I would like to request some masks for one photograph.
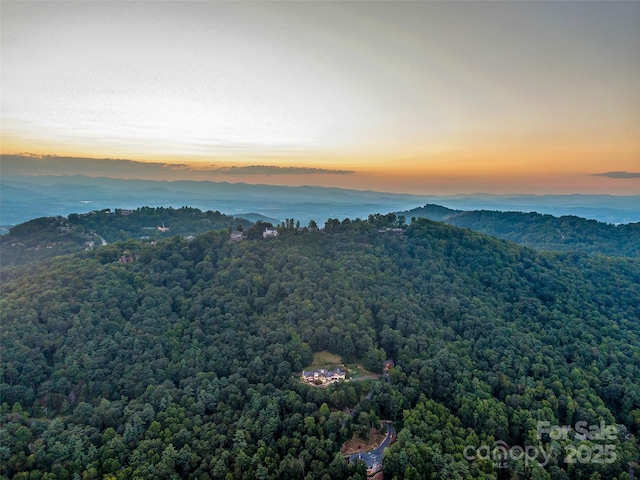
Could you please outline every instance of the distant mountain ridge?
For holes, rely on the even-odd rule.
[[[614,225],[586,219],[576,216],[565,216],[557,217],[547,214],[482,210],[469,211],[452,209],[432,204],[427,204],[423,207],[395,213],[409,219],[413,217],[441,221],[451,225],[467,228],[503,239],[513,241],[522,245],[542,250],[584,252],[615,256],[640,257],[640,223]]]
[[[576,194],[570,194],[562,195],[558,194],[538,195],[529,194],[507,195],[495,195],[483,193],[469,195],[427,196],[426,204],[435,204],[456,210],[487,210],[529,212],[553,215],[559,217],[572,215],[607,223],[615,224],[640,222],[640,195]]]
[[[3,176],[0,192],[2,207],[0,225],[16,225],[35,218],[46,216],[66,216],[72,213],[81,213],[108,208],[134,209],[143,206],[179,208],[186,205],[203,210],[214,210],[235,216],[248,212],[256,213],[280,221],[293,215],[306,225],[312,219],[321,224],[328,218],[364,217],[373,212],[411,208],[423,202],[421,196],[312,186],[293,187],[289,186],[255,185],[239,183],[182,180],[176,181],[126,180],[103,177],[70,176]]]
[[[298,187],[205,181],[178,180],[174,181],[128,180],[105,177],[37,175],[17,175],[3,172],[0,188],[0,226],[16,225],[36,218],[81,213],[108,208],[134,209],[142,206],[179,208],[185,205],[205,211],[212,210],[235,216],[248,212],[256,213],[280,221],[293,216],[304,224],[314,220],[321,225],[327,218],[363,218],[372,213],[409,210],[428,203],[453,209],[514,211],[548,213],[556,216],[575,215],[608,223],[640,222],[640,196],[590,195],[496,195],[484,194],[443,196],[402,194],[316,186],[302,186]]]

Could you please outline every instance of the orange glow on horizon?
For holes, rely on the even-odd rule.
[[[615,179],[593,175],[614,171],[640,171],[640,119],[638,2],[465,2],[350,3],[346,2],[188,2],[177,7],[173,2],[81,2],[8,2],[2,4],[2,124],[0,144],[4,154],[116,159],[156,164],[145,168],[123,162],[110,171],[103,161],[72,166],[89,175],[144,175],[162,178],[301,185],[311,184],[383,191],[422,193],[489,192],[640,193],[639,180],[631,175]]]
[[[603,153],[596,151],[573,152],[569,149],[554,149],[538,147],[514,154],[498,151],[451,152],[428,156],[412,157],[373,155],[369,157],[310,156],[258,156],[247,158],[194,158],[165,155],[134,155],[128,156],[59,149],[54,156],[123,160],[145,163],[159,163],[171,165],[186,165],[187,169],[169,170],[165,173],[147,177],[156,180],[201,180],[296,186],[309,185],[330,186],[350,189],[438,195],[482,192],[500,194],[530,193],[537,194],[605,193],[610,194],[640,194],[640,178],[614,179],[595,175],[600,173],[616,170],[636,171],[633,150],[621,148],[616,157],[615,168],[611,168],[611,162],[602,161]],[[330,169],[354,172],[349,174],[243,175],[211,173],[215,169],[257,165]],[[44,157],[51,155],[46,147],[32,148],[13,147],[10,151],[3,143],[2,154],[31,154]],[[561,156],[562,161],[553,161],[551,155]],[[140,178],[119,174],[120,178]]]

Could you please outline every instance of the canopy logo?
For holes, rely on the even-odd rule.
[[[526,466],[535,463],[543,467],[559,454],[564,453],[563,462],[569,464],[581,463],[604,464],[610,464],[617,460],[615,449],[615,444],[591,443],[595,441],[613,441],[617,439],[619,431],[616,425],[606,425],[603,421],[598,425],[591,425],[583,421],[577,422],[574,426],[562,425],[552,425],[547,421],[538,421],[536,429],[536,438],[541,441],[539,445],[515,446],[510,446],[502,440],[497,441],[492,445],[482,445],[478,447],[467,445],[463,452],[464,458],[469,461],[480,460],[491,460],[496,468],[508,468],[510,461],[523,462]],[[543,439],[559,442],[566,441],[561,449],[553,448],[551,444],[543,445]]]
[[[496,468],[508,468],[509,461],[523,461],[526,466],[534,462],[542,466],[547,465],[551,457],[551,447],[544,448],[531,445],[525,447],[517,446],[510,446],[500,439],[491,446],[487,445],[482,445],[476,448],[470,445],[466,446],[463,452],[464,458],[469,461],[478,460],[491,460]]]

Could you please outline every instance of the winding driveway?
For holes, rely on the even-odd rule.
[[[349,456],[349,461],[354,462],[360,459],[365,462],[368,470],[377,470],[381,469],[384,450],[386,448],[391,444],[392,436],[396,433],[391,423],[387,423],[387,433],[384,439],[378,447],[369,451],[356,453]]]

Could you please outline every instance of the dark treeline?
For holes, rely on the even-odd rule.
[[[564,216],[558,217],[547,214],[480,210],[468,211],[454,210],[436,205],[427,204],[423,207],[403,212],[407,218],[418,217],[441,221],[452,225],[466,228],[534,248],[544,250],[570,252],[580,252],[613,256],[640,257],[640,223],[633,223],[614,225],[575,216]]]
[[[7,478],[68,479],[72,478],[315,479],[366,479],[363,463],[346,464],[339,447],[355,433],[384,419],[393,420],[399,435],[384,457],[384,478],[439,478],[626,479],[630,462],[639,458],[640,398],[640,267],[638,260],[538,252],[480,234],[420,218],[405,227],[405,219],[390,215],[372,215],[366,220],[328,220],[323,229],[300,229],[292,219],[281,226],[279,237],[230,242],[227,231],[212,231],[188,241],[176,236],[153,244],[135,241],[117,243],[75,256],[53,258],[30,266],[2,270],[1,395],[0,474]],[[339,383],[323,389],[301,384],[295,375],[311,363],[313,352],[327,350],[379,372],[386,357],[396,361],[388,380]],[[609,425],[617,428],[606,461],[569,462],[576,439],[535,438],[539,420],[554,425]],[[545,466],[513,457],[499,470],[490,459],[466,459],[465,452],[498,443],[549,448],[555,454]],[[581,442],[582,453],[597,451],[603,441]],[[136,260],[126,264],[118,261],[125,252]]]

